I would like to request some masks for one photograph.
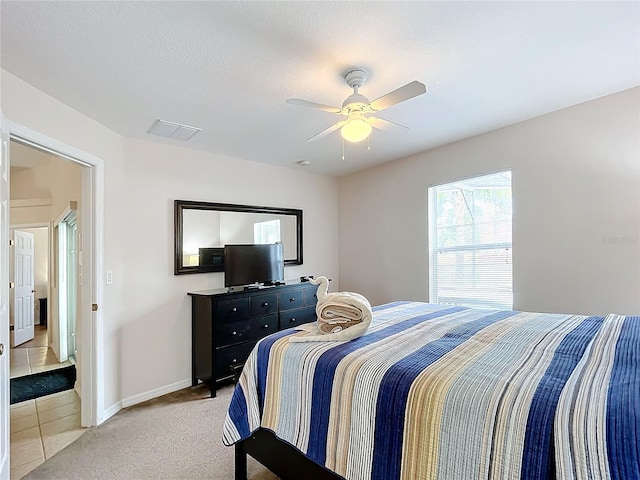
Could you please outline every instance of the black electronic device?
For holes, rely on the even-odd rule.
[[[199,266],[217,266],[222,267],[224,264],[224,247],[203,247],[199,249]]]
[[[224,261],[225,287],[234,287],[259,284],[276,285],[284,281],[284,253],[283,244],[278,243],[274,244],[229,244],[224,247]]]

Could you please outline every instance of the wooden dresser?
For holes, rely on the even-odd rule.
[[[192,385],[197,385],[199,380],[210,385],[211,396],[215,397],[217,384],[232,379],[239,374],[248,356],[258,340],[272,333],[316,320],[315,308],[317,287],[307,282],[289,281],[282,285],[229,292],[227,288],[203,291],[187,292],[192,298]]]

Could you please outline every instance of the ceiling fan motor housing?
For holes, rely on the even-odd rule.
[[[344,77],[347,84],[352,88],[358,87],[362,86],[365,82],[367,78],[366,71],[357,69],[349,72]]]

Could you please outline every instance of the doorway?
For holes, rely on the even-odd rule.
[[[13,243],[9,254],[11,279],[14,283],[10,299],[14,304],[9,320],[14,324],[11,347],[9,354],[11,476],[23,474],[26,468],[34,466],[50,457],[61,442],[70,442],[82,433],[81,420],[82,398],[76,390],[77,369],[67,350],[69,323],[75,326],[75,305],[71,305],[78,297],[77,268],[70,263],[77,262],[75,251],[76,241],[70,238],[72,234],[77,234],[77,208],[69,214],[64,204],[75,206],[82,193],[82,167],[56,155],[10,138],[9,181],[10,188],[9,221]],[[57,215],[63,215],[63,226],[69,224],[73,227],[64,230],[64,241],[53,242],[50,233]],[[65,425],[57,435],[47,437],[42,433],[58,424]],[[72,250],[70,255],[56,251],[55,247],[60,244],[64,250],[68,244]],[[23,437],[27,432],[34,441],[25,445]],[[58,410],[50,410],[52,400],[59,404]]]
[[[23,402],[33,402],[62,390],[70,390],[75,388],[77,350],[75,341],[78,292],[77,242],[78,226],[77,203],[82,194],[82,169],[87,168],[66,159],[12,139],[10,143],[10,219],[13,241],[10,270],[14,282],[10,320],[14,324],[9,362],[11,403],[19,406]],[[75,425],[80,426],[81,397],[76,396],[76,410],[67,412],[76,416]],[[52,239],[49,233],[51,224],[60,236]],[[28,221],[41,222],[33,225],[24,223]],[[60,214],[61,205],[67,205]],[[59,214],[58,220],[52,220]]]
[[[76,184],[81,186],[80,192],[74,192],[78,198],[75,222],[78,233],[76,237],[77,277],[83,279],[76,290],[76,326],[75,333],[78,390],[83,400],[81,416],[83,426],[97,425],[104,420],[103,399],[102,312],[98,309],[104,289],[99,280],[102,276],[103,245],[101,241],[104,221],[104,166],[102,160],[20,125],[7,121],[10,132],[11,144],[30,147],[39,152],[54,156],[66,166],[80,171],[80,177]],[[53,210],[56,215],[68,207],[75,208],[70,201],[66,206],[47,200],[47,194],[35,199],[12,199],[11,205],[20,204]],[[48,316],[51,325],[58,310],[57,297],[57,271],[53,259],[50,263],[51,271]],[[51,222],[51,234],[52,252],[57,252],[57,240],[53,232],[55,222]],[[9,152],[10,164],[16,165],[15,150]],[[29,182],[41,187],[43,182]],[[16,181],[16,176],[11,175],[10,182]],[[58,176],[67,177],[68,170]],[[52,338],[55,346],[59,339]],[[55,220],[63,221],[64,217]],[[53,213],[50,218],[55,218]]]
[[[83,166],[82,173],[82,191],[81,200],[83,207],[79,213],[83,233],[78,239],[78,258],[83,263],[79,274],[83,280],[79,288],[77,341],[78,347],[78,381],[82,399],[81,422],[83,426],[100,425],[109,414],[104,408],[104,348],[102,312],[98,307],[102,302],[104,287],[101,281],[103,274],[104,186],[104,160],[62,142],[7,119],[0,113],[0,124],[2,136],[2,147],[0,151],[0,231],[4,240],[0,245],[0,255],[3,267],[0,273],[5,287],[0,292],[0,370],[6,374],[0,384],[0,478],[8,474],[9,418],[9,374],[8,355],[2,355],[2,345],[9,345],[9,313],[8,309],[9,259],[9,177],[10,139],[65,158]],[[49,304],[49,313],[56,307]]]

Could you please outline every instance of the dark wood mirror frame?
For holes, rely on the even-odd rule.
[[[206,210],[228,212],[255,213],[262,213],[272,215],[289,215],[295,217],[296,223],[296,258],[285,258],[284,265],[301,265],[303,260],[302,215],[302,210],[296,209],[260,206],[244,205],[181,200],[174,200],[174,207],[174,275],[183,274],[217,272],[224,271],[224,264],[188,266],[183,264],[184,210]]]

